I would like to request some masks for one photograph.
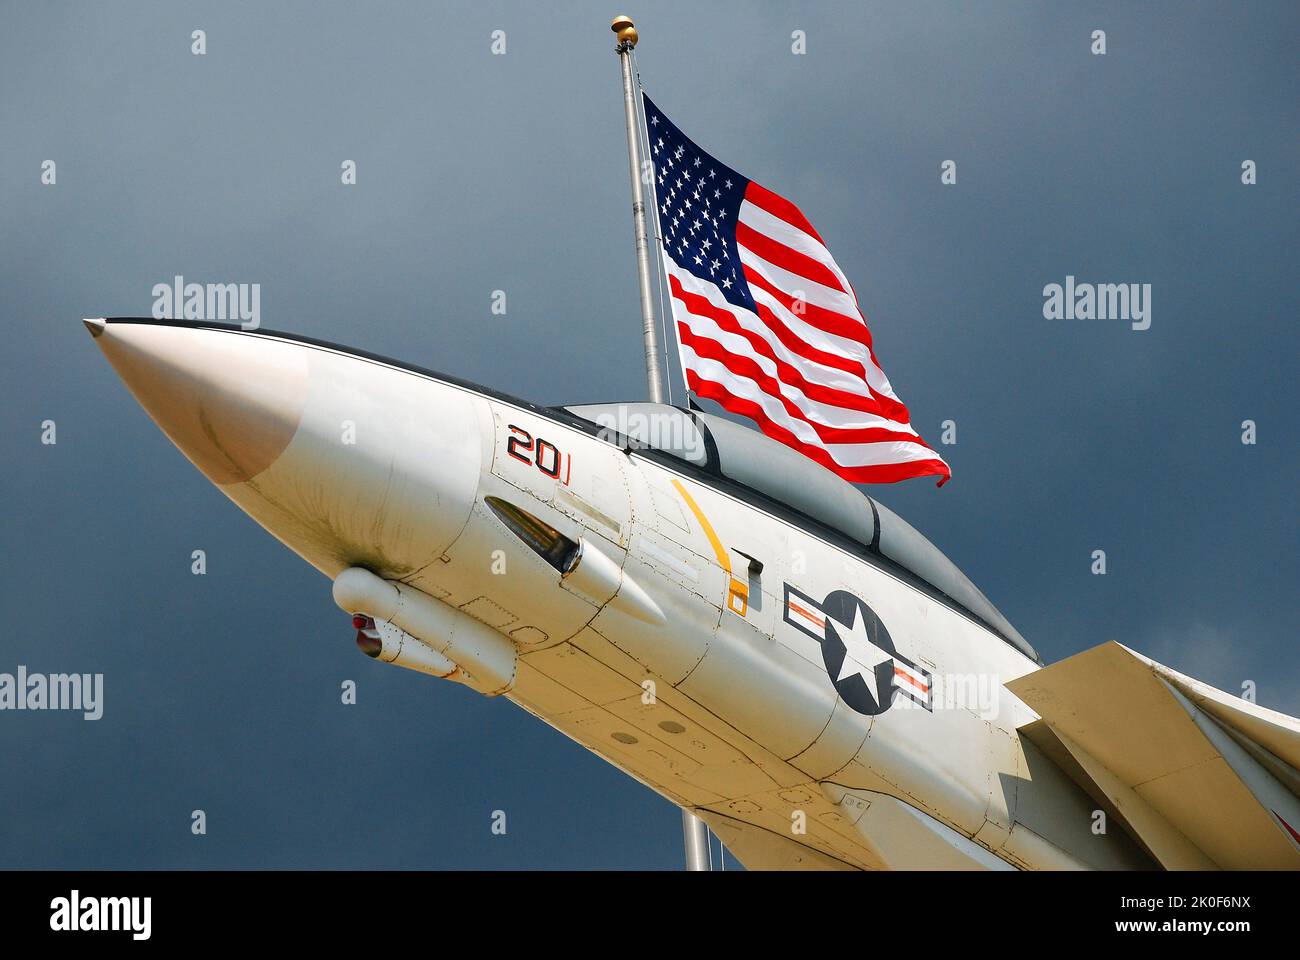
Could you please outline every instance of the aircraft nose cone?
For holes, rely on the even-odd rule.
[[[222,486],[247,481],[273,464],[293,439],[301,420],[307,395],[308,369],[302,352],[291,345],[205,328],[88,319],[83,321],[99,347],[132,394],[165,434],[212,482]]]
[[[386,579],[400,579],[437,561],[464,529],[475,503],[486,451],[481,431],[491,415],[476,394],[377,358],[358,355],[343,348],[266,332],[248,332],[229,326],[198,326],[164,321],[111,319],[86,322],[95,342],[145,410],[184,454],[242,510],[331,579],[348,567],[361,566]]]

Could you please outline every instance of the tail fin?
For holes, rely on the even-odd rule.
[[[1012,681],[1006,687],[1042,717],[1019,731],[1063,767],[1105,808],[1113,811],[1157,860],[1168,869],[1300,869],[1300,720],[1230,695],[1143,656],[1112,641]]]

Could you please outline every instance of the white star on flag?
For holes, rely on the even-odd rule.
[[[860,611],[855,611],[856,615],[853,625],[845,624],[836,618],[830,618],[836,624],[836,633],[845,647],[845,655],[836,682],[838,683],[849,677],[860,675],[868,682],[870,688],[874,690],[875,666],[893,659],[893,655],[874,644],[867,633],[865,620]]]

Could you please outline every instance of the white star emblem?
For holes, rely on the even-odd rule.
[[[868,636],[864,616],[861,610],[855,610],[855,623],[851,626],[843,623],[837,619],[831,618],[835,625],[835,631],[845,648],[845,655],[836,682],[840,682],[847,678],[857,675],[862,676],[867,683],[870,690],[875,691],[875,667],[892,659],[893,655],[874,644]]]

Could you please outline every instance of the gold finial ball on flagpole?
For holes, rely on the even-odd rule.
[[[638,33],[631,19],[625,15],[619,15],[612,21],[611,30],[616,33],[620,47],[625,44],[630,48],[634,48],[639,40]]]

